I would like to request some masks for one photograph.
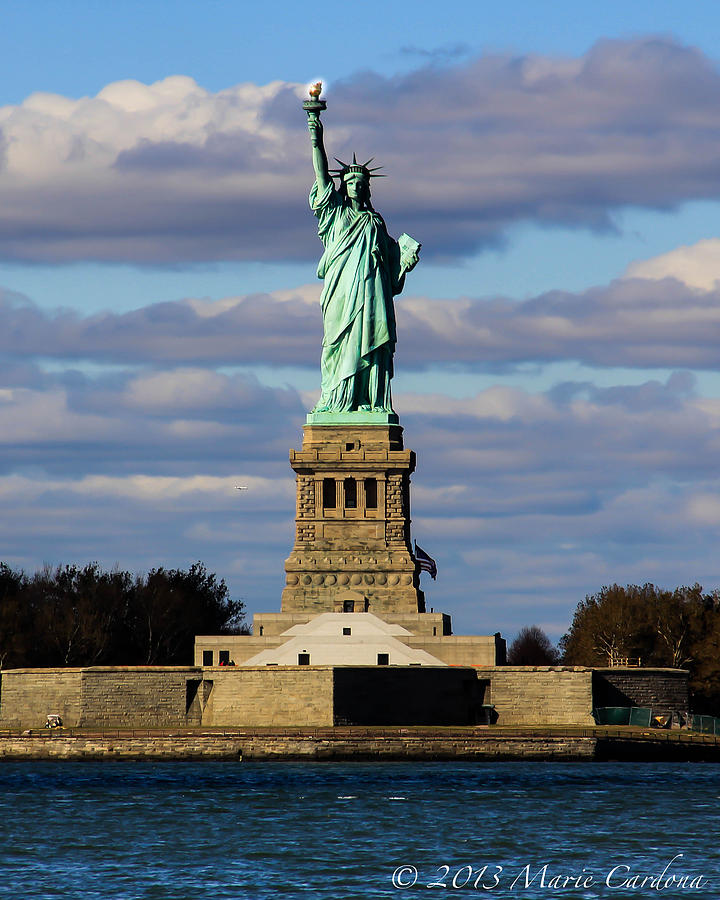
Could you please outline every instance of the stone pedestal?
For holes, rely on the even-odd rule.
[[[410,476],[415,466],[415,453],[403,448],[402,429],[398,424],[313,424],[305,425],[302,451],[290,450],[290,463],[297,476],[296,538],[294,547],[285,564],[286,586],[282,595],[282,613],[371,612],[381,616],[391,612],[417,613],[425,610],[424,596],[419,587],[419,569],[410,548]]]

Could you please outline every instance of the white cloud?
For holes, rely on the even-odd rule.
[[[240,484],[248,489],[241,495],[244,507],[253,509],[265,504],[277,505],[278,498],[284,503],[293,497],[291,479],[265,478],[236,472],[223,477],[207,475],[189,475],[182,477],[155,476],[136,474],[126,476],[90,475],[74,479],[36,479],[16,474],[0,478],[0,495],[6,503],[22,501],[33,502],[42,499],[45,503],[54,497],[91,499],[99,505],[111,500],[151,505],[155,508],[178,509],[177,501],[185,501],[189,504],[208,504],[226,509],[237,505],[239,496],[235,487]]]
[[[495,419],[505,422],[518,418],[524,421],[541,420],[546,422],[553,417],[552,405],[546,396],[541,394],[530,394],[523,390],[497,385],[468,398],[451,398],[441,394],[403,394],[401,401],[403,414],[424,414],[430,416],[470,416],[480,419]]]
[[[601,367],[719,369],[717,332],[720,328],[720,290],[694,289],[674,279],[656,280],[633,276],[577,293],[553,291],[521,302],[499,297],[437,300],[414,296],[401,297],[396,304],[399,335],[398,365],[406,369],[421,369],[435,365],[450,365],[472,370],[505,371],[510,367],[569,359]],[[189,371],[205,365],[230,366],[270,365],[318,367],[322,327],[319,284],[270,294],[254,294],[215,301],[188,299],[151,305],[123,314],[105,313],[84,317],[67,310],[47,312],[15,294],[0,291],[0,350],[9,358],[48,358],[185,366],[188,394],[192,394]],[[494,396],[497,409],[508,404],[511,393],[505,392]],[[152,391],[158,390],[162,379],[156,379]]]
[[[334,85],[326,118],[330,155],[376,155],[393,177],[376,185],[376,201],[394,232],[408,230],[423,242],[425,257],[458,258],[503,242],[508,225],[521,221],[612,229],[614,212],[632,206],[666,209],[689,200],[720,197],[720,177],[716,162],[720,131],[716,114],[720,92],[720,75],[713,60],[666,37],[600,42],[578,59],[492,55],[447,66],[427,66],[391,79],[365,72]],[[39,261],[105,260],[158,263],[227,259],[269,260],[317,257],[318,245],[305,196],[311,177],[305,120],[299,103],[306,86],[292,83],[240,84],[212,94],[186,76],[174,76],[149,85],[130,80],[109,84],[94,97],[76,99],[36,93],[19,106],[0,107],[1,162],[0,258]],[[548,321],[551,331],[565,323]]]
[[[306,305],[314,309],[318,307],[320,291],[317,283],[300,286],[296,288],[274,291],[272,295],[268,295],[270,301],[276,304],[285,304],[289,307],[296,305]],[[187,298],[184,302],[201,318],[214,318],[230,311],[243,302],[241,295],[214,300],[203,298]]]
[[[627,269],[626,276],[648,279],[674,278],[690,287],[705,291],[717,290],[720,279],[720,239],[714,238],[700,241],[693,245],[679,247],[665,254],[633,263]]]
[[[687,512],[690,519],[701,526],[709,526],[720,527],[720,496],[716,493],[709,493],[691,496],[687,502]]]
[[[68,408],[66,391],[58,388],[42,391],[15,388],[4,404],[0,405],[0,445],[46,443],[75,440],[81,432],[84,441],[101,440],[122,440],[122,423],[104,416],[90,414],[80,415]]]
[[[224,376],[206,369],[176,369],[178,370],[144,373],[130,380],[125,390],[125,401],[128,406],[150,411],[154,409],[167,413],[172,410],[181,409],[203,408],[211,406],[237,404],[237,389],[228,397],[231,380]]]

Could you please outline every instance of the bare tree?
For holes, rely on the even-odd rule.
[[[536,625],[522,628],[508,650],[507,661],[509,665],[556,665],[561,657],[558,651],[553,645],[544,630]]]

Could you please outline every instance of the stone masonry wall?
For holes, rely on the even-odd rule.
[[[203,715],[203,725],[232,726],[325,726],[333,724],[333,667],[275,667],[261,666],[257,667],[235,667],[216,669],[205,673],[205,678],[213,681]]]
[[[481,670],[480,675],[483,679],[489,678],[490,686],[485,696],[485,702],[495,705],[498,725],[590,725],[594,723],[592,716],[592,670],[576,667],[516,667],[505,666]]]
[[[0,728],[44,728],[48,714],[58,714],[68,727],[79,726],[82,714],[82,670],[78,668],[62,669],[20,669],[6,670],[0,673]]]
[[[81,725],[85,727],[163,727],[183,725],[187,722],[188,693],[187,683],[194,670],[184,667],[91,667],[83,670],[82,695],[82,714]],[[196,670],[197,681],[201,678],[201,670]]]
[[[596,670],[568,667],[483,667],[479,669],[404,667],[265,666],[202,668],[186,667],[102,667],[83,669],[23,669],[2,671],[0,683],[0,728],[42,728],[49,713],[59,713],[67,727],[169,728],[181,726],[323,727],[350,721],[356,724],[471,724],[478,703],[494,704],[499,725],[591,725],[593,705],[648,705],[657,710],[687,710],[687,673],[679,670]]]
[[[488,729],[462,728],[403,728],[363,728],[247,729],[184,732],[180,730],[168,730],[164,733],[122,732],[100,732],[46,731],[23,735],[0,732],[0,759],[237,759],[390,760],[481,760],[488,761],[510,759],[546,760],[569,760],[592,759],[597,741],[591,732],[586,736],[559,734],[498,733]]]
[[[621,668],[595,669],[593,675],[594,707],[622,707],[631,706],[652,708],[655,712],[660,714],[675,711],[687,711],[689,705],[688,672],[684,670],[666,669]]]
[[[452,666],[476,666],[480,667],[495,666],[497,662],[496,641],[494,636],[452,636],[435,637],[415,636],[410,638],[400,637],[404,642],[414,649],[424,650],[436,658]]]

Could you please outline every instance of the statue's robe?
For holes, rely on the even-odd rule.
[[[317,270],[317,276],[325,281],[321,297],[324,331],[321,365],[322,395],[315,411],[354,411],[361,407],[392,412],[390,391],[396,330],[393,296],[401,292],[404,284],[404,273],[400,266],[400,246],[388,235],[383,218],[372,210],[356,211],[331,183],[322,192],[315,183],[310,193],[310,205],[318,220],[318,232],[325,248]]]

